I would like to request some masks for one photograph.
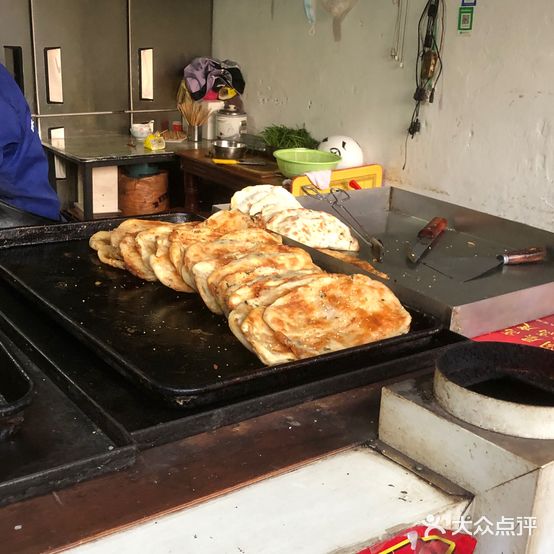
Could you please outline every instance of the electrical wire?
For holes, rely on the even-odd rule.
[[[446,6],[444,0],[440,0],[439,4],[442,7],[441,12],[441,31],[440,42],[437,46],[436,37],[433,37],[433,42],[435,50],[436,51],[439,63],[439,69],[432,88],[433,94],[436,87],[442,74],[443,68],[443,62],[441,54],[443,50],[444,46],[445,24],[445,14]]]
[[[402,169],[406,168],[407,159],[408,138],[413,138],[421,129],[419,114],[421,104],[427,101],[433,102],[435,89],[442,75],[443,69],[443,60],[441,54],[444,46],[445,24],[445,0],[427,0],[418,21],[417,32],[417,53],[415,73],[416,92],[414,94],[415,105],[405,139],[404,162]],[[424,55],[431,51],[436,55],[436,60],[431,61],[435,66],[429,69],[425,76],[422,75]],[[437,35],[441,36],[437,43]],[[430,7],[434,7],[431,14]]]
[[[431,0],[428,0],[421,14],[418,24],[418,49],[416,63],[416,86],[419,85],[420,74],[420,70],[419,66],[422,54],[423,42],[421,38],[421,25],[424,17],[428,10]]]
[[[409,137],[413,138],[415,134],[410,133],[410,129],[409,129],[408,129],[405,140],[404,151],[404,162],[402,168],[403,171],[406,167],[407,161],[407,153],[408,139]],[[410,128],[411,128],[413,124],[417,119],[419,115],[420,102],[416,102],[416,105],[412,114],[411,123]]]

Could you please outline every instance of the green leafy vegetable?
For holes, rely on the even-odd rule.
[[[261,132],[261,136],[269,146],[277,149],[290,148],[308,148],[313,149],[317,148],[319,141],[313,138],[309,132],[303,127],[292,128],[282,125],[270,125]]]

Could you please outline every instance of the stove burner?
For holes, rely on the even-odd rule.
[[[437,360],[434,387],[435,395],[439,403],[446,411],[462,420],[482,428],[520,437],[554,439],[554,352],[539,348],[503,343],[466,343],[451,348]]]
[[[554,407],[554,394],[538,386],[528,383],[511,375],[494,377],[487,380],[481,381],[467,387],[470,390],[486,396],[500,400],[529,405]]]

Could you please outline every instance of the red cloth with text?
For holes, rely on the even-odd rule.
[[[475,538],[470,535],[460,533],[456,533],[447,530],[443,533],[434,528],[429,531],[427,537],[424,536],[428,527],[422,526],[417,526],[405,530],[401,533],[393,538],[361,550],[358,554],[454,554],[473,554],[477,542]],[[415,550],[413,550],[413,541],[409,540],[408,535],[411,531],[417,533],[417,540],[415,544]]]
[[[548,349],[554,351],[554,315],[552,315],[531,321],[512,326],[502,330],[497,331],[476,337],[472,340],[479,341],[483,341],[506,342],[538,347]]]

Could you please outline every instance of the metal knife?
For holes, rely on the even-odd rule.
[[[417,233],[417,241],[412,245],[407,254],[408,260],[415,264],[419,262],[420,258],[424,255],[427,250],[430,249],[435,240],[442,234],[447,227],[447,219],[440,217],[434,217]]]
[[[507,251],[497,256],[488,256],[460,257],[455,258],[449,257],[445,257],[434,260],[430,263],[424,262],[430,267],[452,277],[456,278],[461,282],[468,282],[490,273],[495,269],[504,265],[512,265],[529,264],[546,261],[549,256],[547,247],[529,247],[529,248],[518,250]]]
[[[263,161],[248,160],[236,159],[228,159],[212,158],[213,163],[221,165],[240,165],[263,166],[268,164]]]

